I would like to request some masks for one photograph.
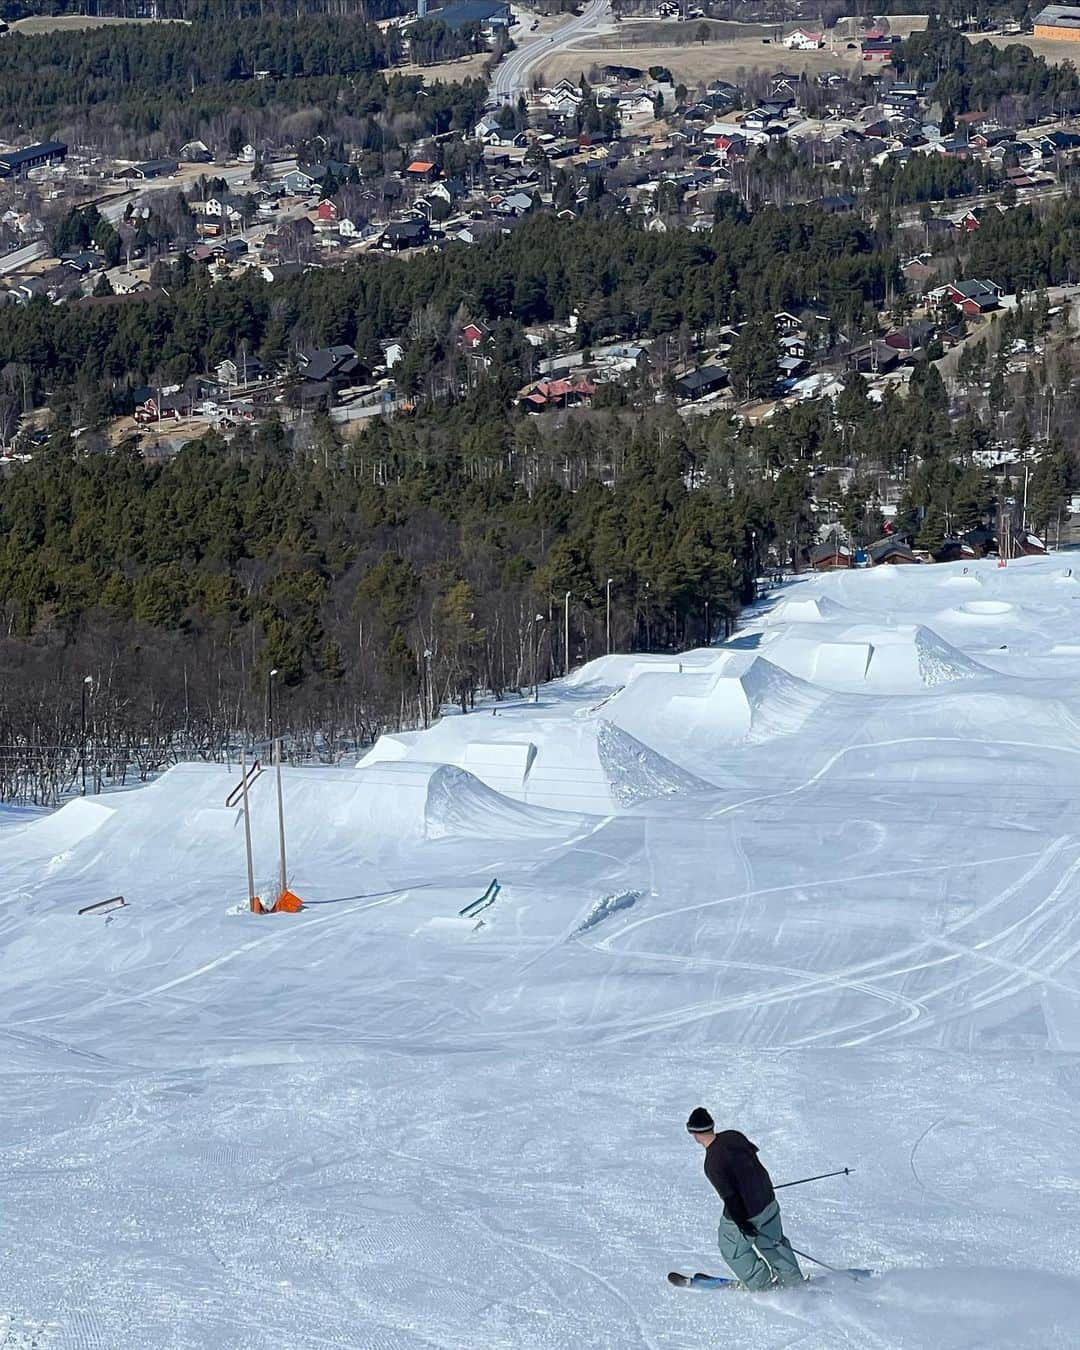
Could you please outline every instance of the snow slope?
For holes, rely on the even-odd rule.
[[[269,1347],[737,1347],[741,1350],[987,1350],[1080,1345],[1080,1166],[1075,1122],[1080,1103],[1080,591],[1062,556],[1013,564],[896,569],[796,580],[766,599],[727,647],[670,657],[606,657],[539,693],[379,742],[356,768],[285,771],[291,884],[310,903],[300,916],[247,915],[241,818],[224,804],[237,772],[185,764],[140,790],[72,803],[49,816],[1,813],[0,1234],[0,1345],[146,1350]],[[697,1103],[752,1136],[778,1182],[850,1164],[854,1175],[781,1193],[793,1243],[829,1263],[871,1265],[879,1278],[764,1296],[672,1291],[667,1269],[716,1269],[715,1202],[682,1122]],[[269,894],[278,862],[272,779],[252,788],[259,888]],[[79,918],[79,907],[123,892],[127,908]],[[473,919],[459,914],[498,877],[496,900]]]

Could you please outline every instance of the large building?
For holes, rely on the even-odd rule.
[[[1034,36],[1038,38],[1080,42],[1080,8],[1051,4],[1038,13],[1034,21]]]
[[[475,25],[485,30],[509,26],[512,21],[510,6],[502,0],[456,0],[456,2],[437,10],[427,10],[427,17],[443,22],[450,29],[456,31],[470,25]]]
[[[66,144],[56,141],[49,141],[6,153],[0,154],[0,177],[20,177],[33,168],[48,164],[62,162],[66,156],[68,148]]]

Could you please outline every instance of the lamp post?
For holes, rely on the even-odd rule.
[[[428,647],[423,650],[424,668],[424,696],[423,700],[424,706],[423,712],[425,728],[429,726],[432,714],[431,703],[431,666],[432,652]]]
[[[571,591],[567,590],[564,597],[564,677],[569,675],[570,670],[570,607]]]
[[[612,649],[611,632],[611,602],[613,578],[609,577],[606,582],[606,650],[607,654],[611,654]]]
[[[704,602],[705,618],[706,647],[711,646],[710,602],[707,596]]]
[[[273,681],[279,672],[277,668],[272,668],[268,671],[267,680],[267,736],[271,749],[271,757],[273,753],[274,727],[274,717],[273,698],[274,694]]]
[[[92,692],[93,680],[92,676],[88,675],[83,678],[81,689],[81,735],[80,758],[81,782],[81,795],[86,796],[86,761],[87,739],[87,701],[88,693]]]
[[[533,702],[538,703],[538,659],[540,635],[540,626],[544,621],[544,616],[541,612],[534,617],[533,630]]]

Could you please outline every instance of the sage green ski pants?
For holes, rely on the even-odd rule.
[[[718,1243],[722,1257],[739,1281],[750,1290],[764,1290],[775,1284],[783,1286],[801,1283],[804,1278],[796,1258],[783,1232],[778,1204],[774,1201],[750,1220],[757,1231],[757,1237],[747,1237],[725,1213],[718,1226]]]

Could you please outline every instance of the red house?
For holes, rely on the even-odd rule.
[[[429,182],[434,180],[438,175],[437,166],[431,162],[418,160],[410,163],[405,170],[406,176],[413,180],[425,181]]]
[[[325,198],[318,205],[316,209],[316,216],[319,222],[336,222],[338,218],[338,209],[334,202]]]
[[[945,288],[945,296],[966,315],[975,316],[998,308],[1003,291],[1001,287],[987,279],[974,279],[948,284]]]
[[[461,337],[462,345],[468,348],[474,348],[480,344],[488,334],[488,328],[484,323],[469,322],[462,328]]]

